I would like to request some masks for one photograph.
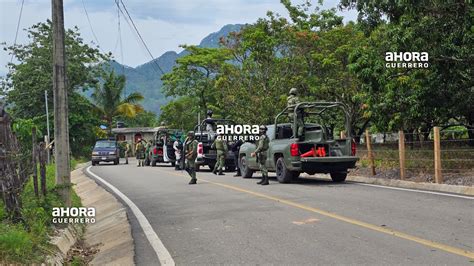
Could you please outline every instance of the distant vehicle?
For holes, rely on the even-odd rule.
[[[288,123],[279,123],[279,119],[288,117],[288,107],[276,116],[274,125],[268,125],[269,148],[267,152],[267,159],[265,163],[269,171],[276,172],[277,180],[281,183],[287,183],[299,177],[300,173],[304,172],[310,175],[318,173],[329,173],[334,182],[344,182],[349,168],[355,168],[356,160],[357,162],[355,141],[349,136],[343,139],[334,139],[331,127],[327,126],[332,119],[325,118],[324,114],[330,110],[336,108],[342,111],[345,121],[345,132],[350,133],[349,115],[346,108],[342,103],[334,102],[304,102],[296,105],[294,109],[294,118],[298,114],[303,117],[304,133],[302,136],[293,136],[292,124],[295,128],[297,124],[296,118]],[[259,170],[258,164],[255,157],[249,155],[256,150],[256,144],[247,142],[240,147],[239,156],[241,170],[243,178],[250,178],[254,172]],[[312,116],[316,116],[320,120],[327,124],[310,122]]]
[[[149,154],[150,162],[151,166],[155,166],[159,163],[170,163],[174,167],[176,163],[176,159],[175,152],[173,147],[173,143],[176,138],[179,138],[183,133],[176,129],[170,129],[164,126],[159,126],[157,130],[154,135],[153,144],[150,149]]]
[[[93,166],[98,164],[101,162],[113,162],[115,166],[116,165],[119,164],[119,160],[120,156],[119,146],[116,140],[112,140],[102,139],[101,140],[97,140],[93,149],[91,161]]]
[[[210,126],[209,119],[204,119],[200,124],[195,126],[194,130],[195,138],[198,142],[198,153],[196,161],[196,170],[199,170],[200,166],[206,165],[212,170],[216,163],[217,153],[216,149],[211,149],[212,143],[214,142],[216,135],[216,129],[217,125],[235,125],[235,121],[228,119],[217,119],[211,118],[213,130],[211,130]],[[228,147],[228,151],[226,155],[225,163],[225,167],[227,171],[235,171],[234,154],[231,150],[229,141],[227,143]]]

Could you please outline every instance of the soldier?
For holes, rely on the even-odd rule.
[[[259,163],[259,167],[262,174],[262,180],[257,183],[258,184],[265,185],[269,185],[268,172],[265,163],[266,163],[267,155],[267,151],[269,147],[269,140],[266,134],[267,128],[265,125],[261,125],[260,128],[260,135],[257,146],[256,150],[252,153],[251,152],[251,157],[257,157],[257,162]]]
[[[136,151],[137,167],[144,166],[145,152],[145,147],[142,142],[142,139],[139,139],[137,144],[136,145]]]
[[[239,164],[239,153],[240,147],[243,143],[243,141],[239,139],[240,140],[238,140],[232,144],[231,149],[233,151],[234,155],[234,166],[235,164],[237,171],[236,169],[236,174],[233,176],[236,177],[241,176],[241,172]]]
[[[124,163],[128,164],[128,158],[130,155],[130,145],[126,140],[125,145],[125,154],[124,154],[126,162]]]
[[[190,130],[187,134],[187,137],[184,143],[185,165],[185,169],[189,174],[191,176],[191,180],[188,184],[196,184],[197,182],[195,168],[195,162],[197,155],[197,148],[198,144],[197,140],[194,139],[194,132]]]
[[[175,170],[180,170],[181,151],[180,146],[179,138],[176,137],[174,142],[173,143],[173,147],[175,155]]]
[[[218,175],[224,175],[223,170],[224,165],[225,167],[225,158],[228,150],[227,143],[222,139],[222,135],[220,134],[219,133],[217,137],[211,146],[211,149],[216,149],[217,152],[216,163],[214,167],[213,172],[216,175],[218,171]]]
[[[298,103],[300,103],[299,97],[297,96],[298,92],[296,88],[291,88],[289,92],[289,95],[287,99],[288,114],[290,121],[292,124],[293,137],[297,136],[302,137],[303,133],[303,126],[304,128],[303,122],[302,113],[298,113],[296,119],[296,129],[294,126],[293,121],[295,120],[294,113],[295,108]]]

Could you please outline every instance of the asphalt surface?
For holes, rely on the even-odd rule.
[[[232,172],[218,177],[207,171],[198,172],[198,185],[188,185],[189,178],[186,172],[164,165],[156,167],[137,167],[134,160],[129,164],[92,166],[91,171],[113,185],[134,202],[146,217],[177,265],[216,264],[367,264],[375,265],[388,264],[401,264],[474,265],[474,199],[469,199],[364,186],[353,183],[334,184],[327,179],[307,178],[293,184],[279,184],[274,178],[269,186],[260,186],[255,183],[261,175],[257,172],[252,180],[234,176]],[[157,264],[157,257],[132,213],[129,212],[136,252],[135,260],[138,265]]]

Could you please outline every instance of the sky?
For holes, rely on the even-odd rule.
[[[289,15],[278,0],[121,0],[123,1],[142,36],[155,58],[167,51],[181,51],[180,44],[197,44],[210,33],[217,31],[226,24],[242,24],[255,22],[259,17],[265,17],[267,10],[272,11],[286,17]],[[119,35],[117,8],[114,0],[64,0],[65,27],[70,28],[78,25],[82,37],[86,43],[98,43],[104,52],[112,52],[118,62],[134,67],[152,60],[146,52],[121,14],[121,34]],[[45,21],[51,17],[51,0],[25,0],[18,34],[17,43],[26,43],[28,39],[24,29],[36,23]],[[0,43],[14,44],[15,36],[22,0],[0,0]],[[6,65],[12,57],[1,49],[0,54],[0,76],[4,76],[7,71]],[[356,11],[337,11],[346,21],[355,20],[357,15]],[[323,8],[337,7],[339,0],[325,0]],[[89,16],[93,30],[97,38],[97,42],[92,33],[91,27],[88,22],[85,9]],[[292,0],[297,5],[304,0]],[[119,36],[123,40],[120,46]]]

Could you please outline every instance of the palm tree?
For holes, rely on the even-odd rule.
[[[104,75],[104,83],[96,87],[92,95],[91,96],[96,109],[101,115],[106,122],[108,126],[109,135],[112,135],[113,119],[118,116],[135,117],[137,113],[141,112],[145,109],[137,103],[145,98],[140,93],[136,92],[132,93],[127,96],[122,97],[123,91],[125,87],[125,76],[121,75],[117,76],[112,70],[110,73]]]

